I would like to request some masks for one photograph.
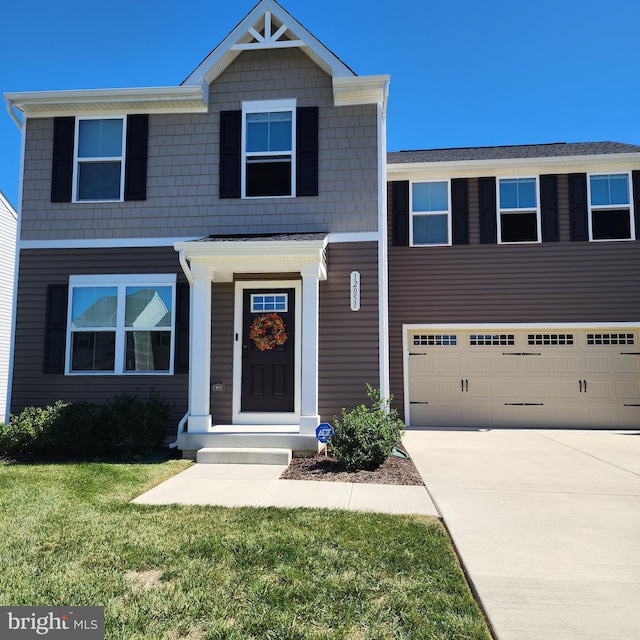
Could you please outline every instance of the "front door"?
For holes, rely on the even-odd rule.
[[[294,412],[295,298],[295,289],[245,289],[243,295],[241,408],[242,412]]]

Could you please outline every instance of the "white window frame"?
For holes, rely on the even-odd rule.
[[[635,225],[635,214],[633,202],[633,188],[632,175],[630,171],[620,171],[610,170],[612,171],[593,172],[587,174],[588,223],[589,242],[623,242],[636,240]],[[628,205],[592,205],[591,200],[591,176],[601,176],[603,175],[626,175],[629,197],[629,201]],[[595,239],[593,235],[592,214],[593,210],[600,211],[627,208],[629,209],[630,223],[630,238]]]
[[[539,175],[519,175],[517,176],[500,176],[496,177],[496,194],[497,205],[496,209],[497,221],[497,244],[503,244],[513,245],[524,244],[537,244],[542,242],[542,227],[540,197],[539,182]],[[531,179],[535,180],[535,185],[536,205],[535,209],[531,208],[502,208],[500,198],[500,180],[529,180]],[[502,241],[501,220],[501,216],[512,214],[531,212],[535,210],[536,218],[537,240],[510,242]]]
[[[107,202],[124,202],[124,196],[126,149],[127,117],[121,114],[103,114],[99,115],[86,117],[76,117],[75,121],[74,140],[74,154],[72,188],[72,203],[78,203]],[[122,129],[121,156],[88,158],[79,158],[79,148],[80,122],[90,120],[121,120],[123,124]],[[120,161],[120,199],[78,199],[79,175],[79,165],[97,162],[115,162]]]
[[[69,277],[65,365],[65,375],[74,376],[112,376],[116,375],[135,376],[160,376],[173,375],[175,350],[176,330],[176,274],[140,275],[118,275],[78,275]],[[126,291],[127,287],[149,287],[160,286],[171,287],[172,305],[170,327],[161,327],[158,331],[171,331],[169,369],[161,371],[127,371],[125,359],[126,344],[125,309]],[[117,320],[115,328],[108,328],[115,332],[115,358],[113,371],[75,371],[71,370],[73,343],[72,336],[74,332],[71,327],[73,311],[72,307],[74,290],[83,287],[117,287]],[[89,331],[100,331],[100,328],[91,328]],[[77,331],[88,331],[85,327]]]
[[[414,180],[410,181],[409,189],[410,215],[409,231],[410,237],[409,242],[411,247],[427,247],[452,246],[452,215],[451,192],[451,179],[431,179],[429,180]],[[424,211],[414,212],[413,207],[413,188],[414,184],[428,184],[438,183],[447,183],[447,210],[422,212]],[[447,214],[447,230],[448,240],[444,243],[435,243],[431,244],[419,243],[414,243],[414,229],[413,225],[414,217],[443,215]]]
[[[297,99],[281,99],[279,100],[253,101],[246,101],[242,103],[242,126],[241,147],[242,151],[241,172],[241,198],[246,199],[271,198],[291,198],[296,196],[296,117]],[[290,152],[246,152],[246,129],[247,115],[257,113],[269,113],[272,112],[291,112],[292,140]],[[275,155],[291,155],[291,194],[276,196],[246,196],[246,170],[248,157],[268,157]]]

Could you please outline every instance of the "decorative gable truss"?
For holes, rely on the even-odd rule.
[[[232,50],[246,50],[259,49],[300,47],[304,46],[304,42],[298,38],[289,28],[287,24],[283,22],[273,15],[271,11],[267,10],[260,20],[261,26],[249,27],[243,39],[248,41],[239,42],[231,47]]]

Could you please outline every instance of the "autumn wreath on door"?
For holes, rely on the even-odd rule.
[[[260,351],[273,350],[276,346],[285,344],[288,336],[285,330],[286,327],[282,318],[278,313],[269,313],[255,318],[251,326],[249,336]]]

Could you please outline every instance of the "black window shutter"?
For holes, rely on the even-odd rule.
[[[318,196],[318,134],[319,112],[317,107],[299,107],[296,114],[296,196]]]
[[[53,155],[51,181],[51,202],[71,202],[72,196],[72,187],[75,121],[75,117],[59,117],[54,119]]]
[[[129,201],[135,201],[146,200],[147,153],[148,133],[148,114],[128,115],[127,121],[124,200]]]
[[[67,308],[68,298],[68,284],[50,284],[47,288],[47,294],[45,324],[44,354],[43,373],[50,374],[63,374],[65,365]]]
[[[452,224],[453,234],[452,243],[456,245],[459,244],[469,244],[469,214],[468,191],[468,179],[452,179],[451,184],[452,214]]]
[[[632,173],[632,179],[633,199],[635,220],[636,240],[640,240],[640,170],[634,170]]]
[[[497,241],[497,221],[496,198],[496,179],[492,177],[479,178],[480,221],[480,242],[484,244],[495,244]]]
[[[589,239],[588,232],[588,212],[587,189],[587,179],[586,174],[579,173],[577,174],[569,174],[569,197],[570,219],[570,239],[573,241],[586,241]]]
[[[175,345],[174,373],[187,373],[189,370],[189,329],[190,307],[190,286],[186,283],[178,283],[176,289],[176,325],[175,329],[176,333]]]
[[[391,183],[392,191],[392,210],[393,246],[409,246],[409,181],[396,181]]]
[[[239,198],[241,194],[241,143],[242,111],[221,111],[220,116],[220,137],[219,198]]]
[[[558,200],[557,175],[542,175],[540,178],[540,194],[542,225],[542,242],[555,242],[559,241],[559,221]]]

